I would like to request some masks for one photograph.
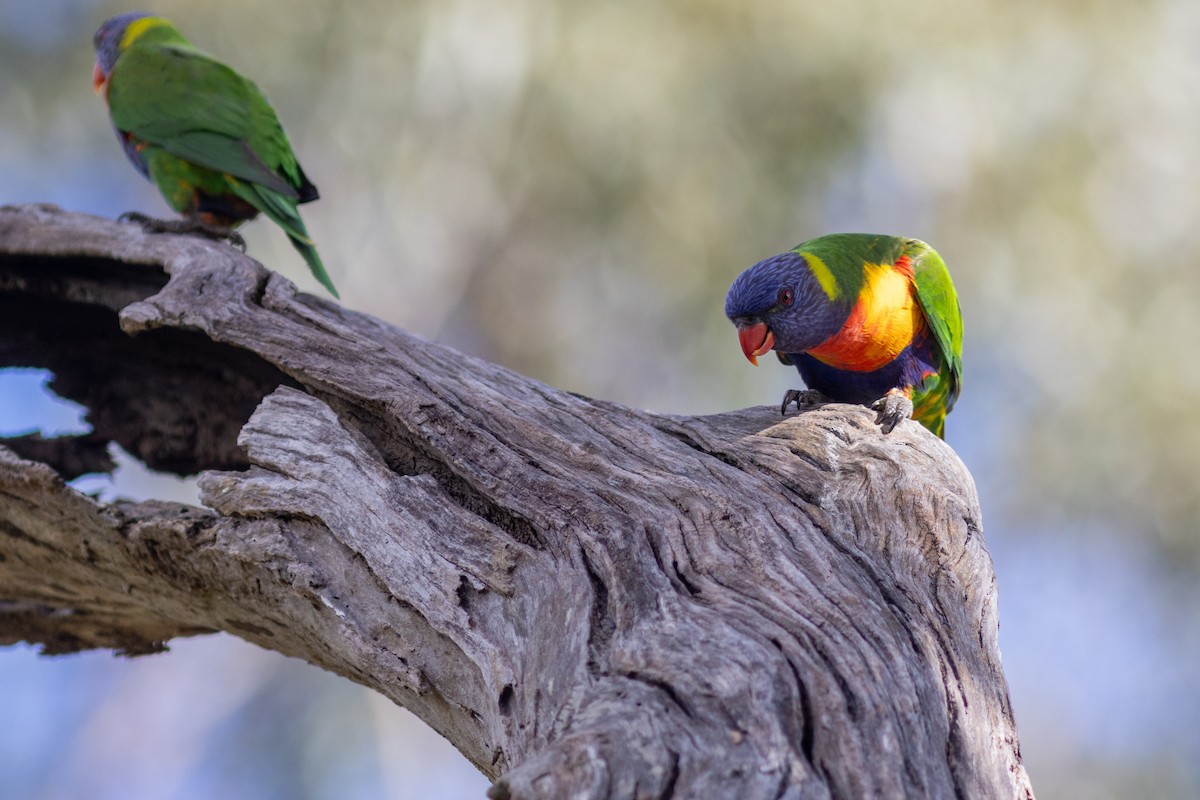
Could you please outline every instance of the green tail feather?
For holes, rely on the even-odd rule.
[[[283,229],[296,249],[302,256],[319,282],[336,298],[341,299],[326,271],[296,207],[296,200],[278,193],[269,188],[256,184],[229,178],[233,191],[263,213]]]
[[[340,295],[334,286],[313,244],[293,237],[289,236],[290,241],[307,263],[314,276],[336,299],[340,299]]]
[[[946,414],[954,404],[954,396],[956,384],[951,366],[943,365],[940,372],[927,376],[914,391],[912,397],[914,408],[913,418],[940,438],[944,438],[944,426]]]

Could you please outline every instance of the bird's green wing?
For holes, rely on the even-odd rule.
[[[963,332],[960,305],[949,273],[940,255],[926,243],[915,239],[905,240],[903,253],[910,258],[917,292],[917,298],[949,368],[951,384],[947,410],[952,406],[961,389],[962,373]]]
[[[307,183],[272,107],[254,84],[230,68],[186,44],[140,44],[136,42],[121,55],[113,69],[108,99],[111,117],[116,128],[187,161],[259,185],[295,200],[301,196],[301,188]]]

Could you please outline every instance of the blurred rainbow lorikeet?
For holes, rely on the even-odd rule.
[[[783,363],[796,366],[809,391],[788,390],[783,399],[782,412],[794,401],[798,406],[829,400],[866,404],[878,411],[877,422],[887,434],[903,419],[911,417],[942,438],[945,416],[953,407],[962,385],[962,320],[956,292],[944,262],[932,247],[916,239],[870,234],[831,234],[806,241],[789,252],[766,259],[741,273],[729,288],[724,313],[736,325],[743,353],[755,365],[758,357],[774,349]]]
[[[141,219],[155,229],[205,233],[225,237],[234,227],[262,213],[281,227],[317,278],[336,298],[336,292],[296,207],[319,197],[316,188],[303,172],[272,107],[254,83],[194,47],[168,20],[144,13],[126,13],[105,21],[93,36],[97,59],[93,74],[94,89],[106,99],[112,122],[128,158],[159,190],[169,205],[186,219],[177,223]]]

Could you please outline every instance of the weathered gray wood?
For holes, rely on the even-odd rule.
[[[150,653],[173,637],[222,630],[342,674],[415,711],[495,781],[493,798],[673,798],[1030,797],[998,654],[995,583],[972,479],[952,450],[911,421],[883,437],[866,409],[831,404],[783,420],[771,406],[697,418],[655,414],[566,393],[309,295],[229,247],[42,207],[0,208],[0,363],[51,367],[57,391],[87,404],[98,429],[90,438],[22,453],[0,447],[0,642],[41,642],[48,653],[98,647]],[[158,502],[100,504],[70,489],[51,465],[69,475],[98,437],[119,442],[162,468],[202,474],[203,509]]]

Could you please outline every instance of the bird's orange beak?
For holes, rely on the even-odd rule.
[[[767,353],[773,348],[775,341],[773,333],[763,321],[750,325],[738,325],[738,332],[739,341],[744,354],[749,361],[757,367],[758,357]]]
[[[103,89],[107,81],[107,78],[103,72],[98,62],[94,66],[92,78],[94,92],[99,95]]]

